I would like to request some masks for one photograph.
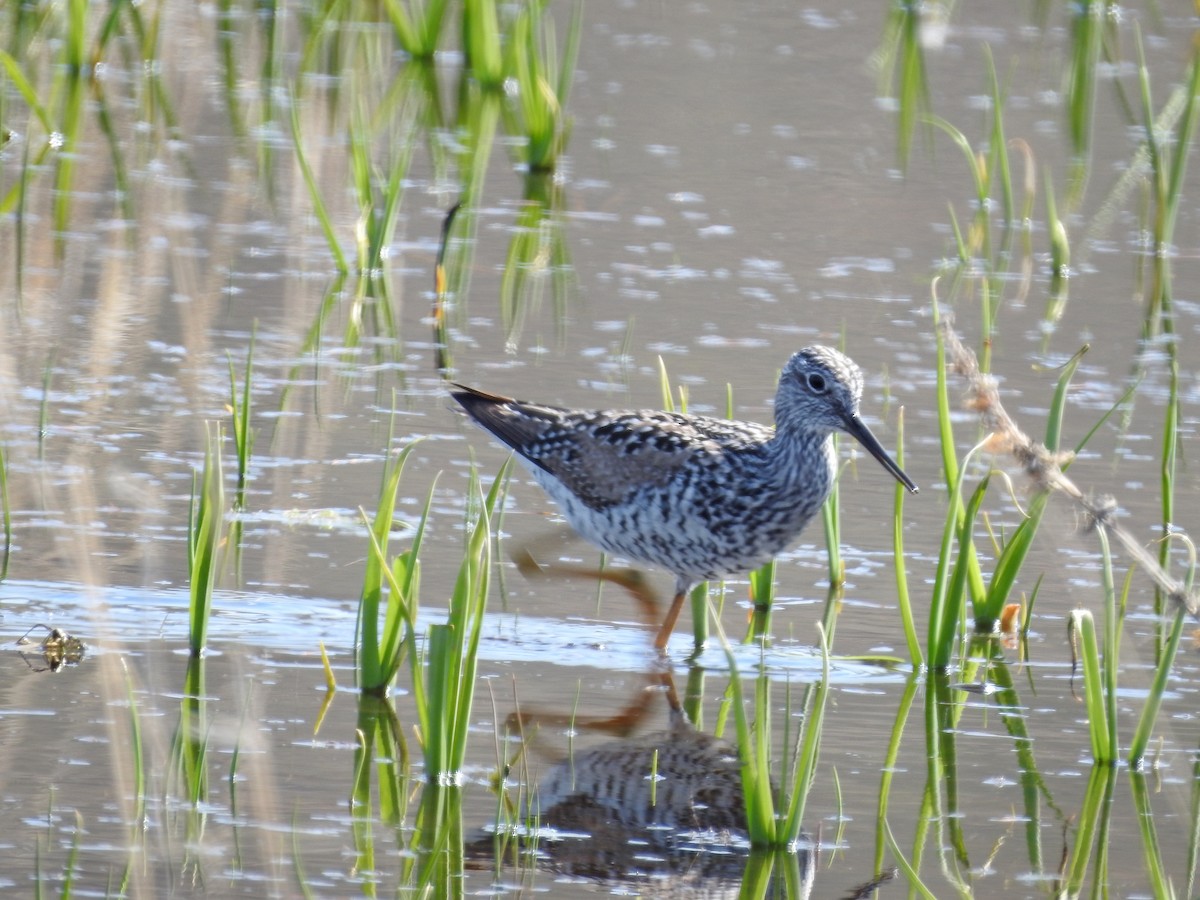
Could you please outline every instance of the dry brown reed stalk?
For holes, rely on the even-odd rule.
[[[1009,415],[1001,402],[996,379],[980,370],[975,354],[961,342],[949,316],[943,316],[939,323],[950,368],[968,382],[966,406],[979,413],[982,425],[992,433],[987,448],[995,454],[1006,453],[1012,456],[1037,490],[1053,491],[1066,495],[1086,516],[1089,529],[1102,527],[1117,540],[1134,562],[1145,571],[1173,604],[1182,604],[1194,617],[1200,613],[1200,598],[1162,568],[1157,559],[1125,528],[1116,520],[1118,505],[1113,496],[1089,497],[1063,472],[1062,465],[1074,458],[1071,452],[1053,452],[1024,433]]]

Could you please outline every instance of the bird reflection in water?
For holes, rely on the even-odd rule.
[[[517,792],[524,808],[510,812],[465,849],[477,868],[536,865],[560,875],[636,891],[641,896],[700,897],[737,896],[754,860],[749,841],[739,759],[734,745],[696,729],[680,701],[668,660],[655,655],[629,702],[616,715],[596,716],[524,708],[508,717],[508,733],[522,735],[520,755],[533,752],[535,736],[551,728],[613,735],[615,739],[571,754],[551,767],[534,788]],[[653,628],[661,616],[659,600],[640,569],[620,567],[595,568],[541,560],[555,557],[553,550],[576,539],[570,532],[560,531],[522,545],[511,556],[526,577],[545,579],[597,579],[616,585],[630,596],[641,619]],[[816,850],[802,849],[767,856],[767,864],[790,866],[789,884],[804,886],[796,896],[807,896],[815,867]],[[660,696],[667,705],[668,720],[666,729],[637,734],[657,706]]]
[[[789,850],[757,851],[750,848],[739,759],[734,745],[697,729],[688,715],[704,671],[694,664],[689,671],[688,703],[680,703],[669,660],[656,656],[630,702],[615,715],[601,717],[523,710],[508,717],[508,732],[522,735],[517,758],[528,755],[537,731],[547,727],[604,732],[616,738],[557,762],[537,785],[517,790],[521,808],[514,810],[505,798],[506,814],[465,846],[468,867],[493,870],[498,884],[535,866],[565,878],[601,884],[611,891],[647,897],[704,898],[763,896],[809,897],[813,890],[820,837]],[[647,581],[636,569],[608,568],[598,571],[579,566],[537,563],[528,544],[513,556],[520,570],[534,577],[595,577],[626,589],[646,622],[654,623],[659,605]],[[897,875],[894,868],[836,894],[846,900],[865,900]],[[660,696],[668,704],[667,728],[636,736]]]
[[[652,670],[630,704],[616,716],[592,719],[526,712],[509,720],[525,733],[550,725],[567,725],[621,735],[593,748],[577,752],[553,766],[529,797],[529,816],[500,824],[471,846],[469,853],[479,864],[509,860],[520,866],[536,865],[560,875],[638,891],[642,895],[681,897],[737,896],[751,860],[739,760],[732,744],[695,729],[682,708],[669,669]],[[816,853],[802,849],[775,857],[795,870],[790,883],[811,886]],[[669,704],[669,723],[665,730],[630,737],[660,695]]]

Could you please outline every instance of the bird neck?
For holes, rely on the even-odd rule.
[[[786,428],[777,425],[776,434],[768,444],[768,453],[772,458],[770,467],[780,481],[779,488],[799,487],[809,491],[815,488],[830,489],[836,474],[836,455],[831,431],[806,428]]]

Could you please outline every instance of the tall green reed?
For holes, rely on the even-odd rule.
[[[950,592],[952,563],[959,573],[957,581],[961,588],[964,579],[968,582],[972,596],[981,598],[985,591],[973,541],[964,543],[958,556],[953,551],[956,533],[961,532],[967,517],[962,501],[961,468],[959,464],[951,420],[947,373],[947,360],[944,342],[939,332],[937,344],[936,404],[943,472],[950,489],[950,498],[940,546],[929,615],[926,664],[935,669],[941,669],[949,664],[962,604],[962,594],[955,596]],[[936,300],[933,311],[938,315]]]
[[[1079,635],[1080,648],[1078,654],[1083,666],[1083,679],[1091,745],[1094,763],[1114,766],[1119,754],[1117,727],[1117,686],[1120,639],[1125,609],[1124,597],[1118,606],[1109,542],[1105,528],[1101,523],[1095,530],[1101,546],[1102,588],[1104,592],[1102,638],[1098,643],[1093,616],[1090,610],[1073,610],[1070,617],[1072,631]]]
[[[1010,214],[1013,206],[1010,168],[1004,143],[997,151],[997,141],[1003,141],[1002,118],[998,113],[993,120],[993,128],[988,137],[991,155],[973,149],[967,137],[949,122],[934,118],[931,122],[951,137],[962,153],[973,180],[974,194],[971,200],[974,213],[965,234],[951,211],[957,258],[954,263],[950,288],[952,297],[964,290],[977,290],[981,317],[983,321],[979,363],[985,372],[990,369],[991,340],[996,328],[1001,299],[1009,281],[1007,269],[1015,236],[1012,219],[1004,219],[1004,228],[998,239],[993,233],[993,223],[990,211],[994,208],[993,194],[999,192],[1002,199],[1000,206]],[[996,95],[991,102],[998,106],[1002,101]]]
[[[117,886],[119,893],[128,893],[139,860],[144,859],[146,833],[148,829],[146,789],[147,785],[147,764],[141,724],[141,713],[128,667],[123,658],[120,663],[125,682],[125,696],[129,719],[128,748],[132,773],[133,808],[129,819],[130,824],[127,861]]]
[[[920,33],[923,25],[922,17],[930,11],[928,7],[910,0],[889,4],[883,41],[875,56],[880,74],[880,95],[894,96],[897,104],[897,153],[902,167],[906,167],[910,156],[913,135],[917,125],[931,108],[930,93],[923,44]]]
[[[385,0],[384,7],[391,21],[398,41],[405,52],[419,60],[432,60],[439,41],[446,8],[446,0]]]
[[[897,481],[894,494],[892,530],[893,536],[893,567],[896,579],[897,603],[910,661],[916,667],[923,666],[924,660],[919,639],[917,634],[908,581],[908,568],[905,562],[904,539],[903,535],[904,525],[903,512],[907,489]],[[897,466],[904,467],[904,408],[900,407],[897,417],[896,456]]]
[[[55,248],[60,259],[65,251],[65,235],[69,234],[77,166],[88,155],[80,145],[87,114],[93,110],[110,152],[116,200],[125,218],[133,219],[131,193],[119,126],[113,122],[113,108],[122,109],[128,98],[108,99],[114,84],[98,76],[113,50],[143,63],[135,95],[144,106],[139,112],[145,122],[164,123],[174,136],[175,119],[156,62],[159,13],[147,15],[137,4],[116,3],[99,12],[85,0],[69,0],[37,9],[23,3],[12,10],[9,50],[0,50],[0,66],[27,106],[36,124],[25,136],[24,162],[20,176],[0,201],[0,209],[7,211],[22,203],[30,180],[51,161],[54,190],[52,219],[56,233]]]
[[[570,121],[565,112],[574,75],[582,24],[583,3],[576,3],[567,32],[567,40],[561,61],[558,56],[554,20],[545,15],[548,0],[527,0],[514,20],[508,48],[509,61],[507,67],[515,81],[517,96],[514,112],[513,130],[524,137],[523,162],[530,173],[554,171],[570,136]]]
[[[346,275],[350,270],[349,262],[343,250],[330,214],[325,204],[315,175],[303,149],[299,99],[294,94],[289,105],[291,114],[289,118],[296,160],[309,193],[315,218],[319,224],[335,264],[336,271],[341,275]]]
[[[748,839],[753,847],[794,850],[800,840],[806,803],[815,778],[828,691],[830,654],[823,627],[817,625],[822,657],[822,674],[817,684],[806,691],[803,703],[802,727],[797,734],[793,765],[776,779],[772,762],[775,752],[772,732],[773,710],[771,696],[771,679],[764,667],[755,679],[753,694],[753,717],[747,712],[742,683],[733,649],[726,637],[718,615],[712,610],[713,622],[730,670],[730,692],[735,724],[737,749],[740,760]]]
[[[465,757],[479,643],[490,580],[492,518],[507,479],[510,464],[505,465],[486,494],[473,503],[475,520],[468,527],[468,537],[448,607],[446,623],[431,624],[426,632],[423,652],[418,643],[420,552],[429,515],[432,492],[409,549],[388,562],[387,549],[400,473],[413,445],[409,445],[386,469],[377,512],[368,530],[370,549],[359,611],[358,664],[360,687],[364,694],[385,695],[404,658],[408,657],[428,780],[456,784]],[[381,606],[385,612],[382,631],[379,624]],[[479,491],[473,475],[472,491]]]
[[[355,734],[356,738],[353,777],[350,796],[351,832],[356,853],[355,868],[364,872],[378,872],[374,831],[376,821],[397,830],[404,825],[412,792],[410,756],[402,727],[390,698],[364,693],[359,696]]]
[[[990,633],[1000,621],[1006,606],[1013,602],[1014,593],[1047,506],[1049,490],[1040,485],[1021,512],[1021,520],[1007,537],[993,546],[994,563],[986,580],[974,541],[975,524],[992,478],[986,474],[965,503],[963,499],[968,462],[975,453],[992,450],[1002,450],[1011,445],[1012,435],[1000,433],[989,435],[960,462],[956,459],[947,390],[943,335],[947,330],[939,328],[938,412],[945,472],[951,493],[932,596],[927,647],[928,665],[940,669],[949,666],[959,623],[969,599],[975,633]],[[1060,460],[1065,471],[1074,454],[1061,454],[1062,426],[1069,383],[1087,349],[1086,345],[1061,368],[1047,418],[1044,451]],[[1088,431],[1074,452],[1078,452],[1115,409],[1116,405]]]
[[[60,62],[63,66],[66,96],[59,119],[62,153],[58,154],[55,181],[55,199],[54,222],[59,235],[66,233],[69,225],[76,163],[81,156],[77,142],[82,128],[86,82],[88,71],[85,46],[88,4],[82,0],[67,0],[67,30]],[[65,252],[65,244],[61,237],[57,244],[59,257]]]
[[[897,705],[897,711],[887,743],[883,762],[880,768],[881,774],[875,816],[875,849],[873,869],[882,872],[885,850],[890,836],[887,825],[891,791],[897,773],[903,735],[920,683],[920,676],[914,670],[905,682],[905,687]]]
[[[1176,468],[1180,438],[1179,423],[1180,409],[1178,343],[1175,339],[1171,262],[1174,252],[1173,240],[1192,141],[1200,114],[1200,52],[1193,51],[1186,91],[1178,116],[1179,126],[1172,142],[1160,138],[1151,98],[1149,75],[1139,34],[1138,46],[1139,72],[1146,149],[1149,157],[1151,192],[1154,201],[1152,229],[1153,261],[1143,337],[1148,338],[1159,328],[1168,339],[1160,344],[1167,356],[1168,392],[1162,440],[1160,472],[1160,495],[1163,535],[1169,534],[1171,523],[1176,522],[1175,503]],[[1159,564],[1165,568],[1168,564],[1169,542],[1165,541],[1160,545]],[[1158,608],[1163,611],[1163,599],[1160,593]]]
[[[190,874],[198,874],[201,863],[200,849],[208,817],[210,724],[206,680],[206,659],[194,655],[188,660],[180,704],[180,713],[169,756],[171,763],[168,779],[168,790],[179,791],[186,802],[174,812],[183,818],[187,853],[182,869]]]
[[[1039,490],[1067,497],[1083,512],[1100,545],[1104,616],[1099,640],[1091,611],[1079,610],[1071,617],[1079,655],[1082,661],[1093,756],[1098,765],[1114,765],[1120,753],[1116,725],[1120,637],[1132,575],[1131,569],[1118,603],[1109,537],[1116,537],[1123,549],[1173,603],[1174,618],[1165,646],[1156,647],[1157,672],[1141,716],[1129,758],[1132,765],[1140,766],[1177,648],[1184,615],[1197,609],[1193,586],[1194,558],[1184,581],[1172,578],[1140,541],[1114,519],[1115,502],[1093,502],[1064,474],[1073,456],[1048,449],[1060,442],[1064,387],[1078,362],[1078,356],[1064,368],[1053,405],[1046,445],[1037,445],[1023,433],[1003,408],[993,380],[982,377],[970,351],[966,351],[951,328],[942,327],[942,342],[951,347],[955,368],[967,378],[973,403],[994,433],[990,440],[1013,454]],[[1008,569],[1023,560],[1025,539],[1017,531],[1009,544],[1018,548],[1008,560],[1002,551],[997,571],[1006,585],[1012,584]],[[1099,427],[1099,423],[1082,440],[1081,447]],[[1101,424],[1116,409],[1116,405],[1101,419]],[[964,532],[961,540],[969,540],[969,533]]]
[[[574,283],[574,271],[562,216],[565,196],[562,186],[548,173],[528,173],[525,178],[524,192],[501,278],[500,305],[506,345],[517,346],[525,317],[538,308],[548,288],[554,307],[560,342],[565,341],[566,302]]]
[[[255,336],[252,331],[248,348],[240,398],[232,358],[228,359],[230,386],[230,397],[229,408],[231,416],[231,424],[237,463],[237,475],[233,509],[240,511],[246,510],[246,493],[255,436],[250,420],[252,394],[251,390]]]
[[[362,303],[361,293],[377,301],[371,307],[382,323],[379,333],[393,335],[397,334],[386,277],[387,251],[393,240],[399,207],[403,196],[404,179],[408,172],[416,143],[419,108],[428,99],[420,82],[402,81],[406,89],[394,98],[388,98],[381,108],[368,111],[360,105],[351,117],[349,137],[351,181],[358,204],[358,218],[355,229],[357,267],[364,290],[356,291],[356,303]],[[375,121],[392,122],[392,127],[380,130],[392,155],[377,165],[373,160],[370,149],[376,138],[376,131],[370,124]],[[352,327],[360,320],[362,313],[357,307],[349,316]],[[346,340],[350,346],[357,344],[352,333]]]
[[[505,75],[503,63],[502,36],[497,0],[464,0],[462,20],[462,44],[465,55],[467,69],[479,84],[489,90],[497,90],[502,86]]]
[[[1134,807],[1142,841],[1145,869],[1152,896],[1168,898],[1176,896],[1189,896],[1190,892],[1177,894],[1168,872],[1167,863],[1164,859],[1155,824],[1156,818],[1151,802],[1151,795],[1157,792],[1153,786],[1147,784],[1147,774],[1140,772],[1131,772],[1129,778]]]
[[[1080,158],[1089,152],[1094,116],[1094,103],[1097,68],[1100,58],[1108,7],[1108,0],[1085,0],[1073,7],[1072,36],[1072,51],[1068,73],[1066,108],[1073,152]]]
[[[1096,528],[1101,547],[1103,584],[1106,600],[1103,610],[1103,630],[1098,640],[1092,613],[1088,610],[1073,610],[1069,619],[1073,641],[1074,656],[1081,666],[1093,760],[1100,765],[1114,765],[1120,756],[1117,727],[1118,668],[1121,632],[1131,578],[1127,578],[1118,603],[1112,568],[1112,557],[1105,525],[1099,524]],[[1144,701],[1126,758],[1132,768],[1144,768],[1146,754],[1175,660],[1187,616],[1184,605],[1177,605],[1171,618],[1166,641],[1159,649],[1152,680]],[[1187,544],[1191,560],[1185,583],[1188,591],[1193,588],[1196,560],[1195,549],[1189,540]]]
[[[1168,631],[1159,651],[1154,675],[1129,748],[1128,759],[1133,767],[1142,767],[1145,763],[1145,756],[1153,734],[1153,728],[1166,693],[1168,679],[1177,656],[1180,643],[1189,611],[1181,604],[1176,604],[1168,623]],[[1194,590],[1197,561],[1195,546],[1186,536],[1177,536],[1186,544],[1190,560],[1184,583],[1189,594]]]
[[[409,444],[386,463],[374,517],[368,524],[370,545],[366,563],[356,625],[356,667],[359,689],[365,693],[382,696],[386,694],[397,673],[408,645],[405,632],[408,617],[415,619],[415,612],[409,613],[407,606],[415,605],[419,582],[419,556],[428,518],[429,503],[418,524],[408,549],[389,564],[387,553],[394,522],[396,498],[404,466],[416,445]],[[403,578],[396,579],[388,566],[401,570]],[[381,610],[385,618],[380,629]],[[393,580],[398,582],[387,594]]]
[[[1093,885],[1104,885],[1109,881],[1110,832],[1117,772],[1111,765],[1092,765],[1082,804],[1075,817],[1076,821],[1074,840],[1066,852],[1058,891],[1061,896],[1073,897],[1082,896],[1082,889],[1087,880],[1088,868],[1092,868]]]
[[[244,525],[243,514],[246,510],[246,495],[255,435],[250,419],[252,392],[253,357],[255,336],[252,328],[247,355],[241,392],[239,397],[237,378],[231,355],[227,357],[230,385],[229,405],[230,421],[236,459],[237,473],[231,520],[228,527],[227,542],[229,549],[228,560],[235,577],[240,584]]]
[[[223,438],[221,426],[207,425],[202,469],[198,476],[194,474],[189,515],[188,544],[189,584],[189,647],[192,657],[199,657],[205,649],[213,596],[220,568],[219,558],[225,544],[224,524],[225,504],[221,457]]]
[[[323,198],[324,191],[309,162],[300,125],[300,108],[304,100],[298,88],[292,94],[290,116],[293,149],[317,221],[333,259],[334,277],[304,342],[305,353],[314,351],[333,312],[343,312],[343,342],[347,348],[358,348],[367,334],[391,339],[370,344],[376,356],[397,352],[400,331],[389,261],[404,193],[404,186],[418,143],[441,126],[440,101],[436,75],[428,66],[412,60],[382,85],[371,67],[359,63],[343,77],[354,89],[345,119],[345,164],[353,215],[351,240],[346,243],[339,223]],[[373,43],[363,51],[370,57],[381,52]],[[347,253],[345,246],[353,246],[353,258]]]
[[[474,696],[479,644],[483,627],[483,616],[490,585],[492,556],[492,519],[508,476],[510,461],[497,475],[488,493],[477,506],[475,524],[470,528],[467,544],[450,600],[447,623],[429,626],[425,656],[427,684],[425,709],[417,709],[422,725],[427,780],[458,785],[466,755],[468,731]],[[414,683],[417,677],[416,661],[412,655]]]
[[[835,482],[833,487],[821,510],[826,545],[828,577],[831,589],[840,592],[845,584],[845,567],[841,555],[840,476]],[[835,435],[834,440],[835,449],[840,445],[840,439]]]

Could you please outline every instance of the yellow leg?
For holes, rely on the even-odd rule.
[[[613,735],[619,737],[627,737],[644,721],[658,695],[662,695],[666,701],[673,717],[682,715],[682,708],[670,669],[650,670],[645,675],[645,684],[635,691],[630,701],[616,714],[606,716],[551,712],[544,709],[519,710],[509,714],[507,721],[509,727],[522,733],[527,726],[565,727]]]
[[[530,548],[540,549],[553,544],[561,543],[562,539],[554,535],[555,539],[531,542],[513,551],[511,555],[520,572],[528,578],[541,577],[567,577],[598,578],[625,589],[635,601],[643,622],[652,627],[658,625],[659,601],[641,571],[628,568],[617,568],[597,569],[585,566],[577,566],[558,563],[549,564],[539,563],[534,557]],[[673,615],[669,616],[670,625],[667,629],[668,636],[680,609],[673,607]],[[663,645],[656,644],[658,650],[665,646],[665,638]]]
[[[677,590],[667,614],[655,638],[654,645],[657,650],[664,651],[668,643],[681,611],[684,600],[689,592],[685,590]]]

